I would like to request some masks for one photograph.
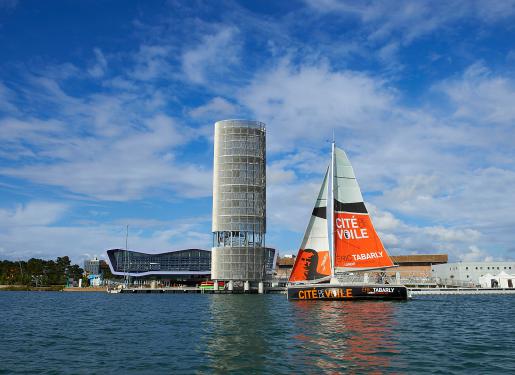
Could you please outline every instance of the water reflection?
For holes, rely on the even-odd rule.
[[[258,369],[268,368],[267,362],[273,360],[270,350],[272,344],[269,340],[269,336],[263,332],[267,330],[274,330],[277,322],[274,316],[270,314],[269,305],[261,296],[253,296],[212,295],[210,306],[211,319],[209,323],[210,329],[207,345],[207,354],[210,360],[207,369],[219,372],[252,372]]]
[[[339,373],[343,371],[353,373],[401,372],[407,368],[399,360],[399,336],[396,332],[397,318],[400,309],[403,304],[391,302],[379,302],[305,301],[291,302],[286,300],[284,296],[228,295],[210,295],[205,314],[208,318],[202,324],[203,333],[199,340],[196,351],[204,356],[203,365],[197,370],[201,372],[272,373]]]
[[[399,352],[395,330],[397,324],[394,313],[399,303],[372,301],[355,302],[327,301],[320,302],[304,301],[295,304],[295,319],[297,333],[294,337],[302,348],[305,355],[300,358],[303,363],[298,363],[302,367],[312,368],[314,365],[324,371],[336,373],[342,370],[347,370],[351,372],[380,372],[393,367],[399,368],[399,363],[392,361]]]

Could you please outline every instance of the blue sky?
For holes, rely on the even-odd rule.
[[[348,1],[326,0],[286,1],[86,1],[0,1],[0,259],[52,258],[66,254],[76,261],[125,245],[125,225],[130,225],[129,248],[156,252],[190,247],[211,248],[212,141],[214,121],[230,118],[256,119],[267,123],[267,243],[284,254],[297,252],[329,155],[329,143],[334,130],[337,144],[348,152],[375,224],[391,254],[448,253],[452,260],[515,259],[515,1]]]

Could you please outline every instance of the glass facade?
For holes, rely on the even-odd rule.
[[[215,123],[214,181],[213,188],[213,247],[234,246],[238,245],[256,247],[265,246],[264,235],[266,231],[266,178],[265,127],[263,123],[254,121],[232,120],[226,120]],[[244,242],[234,243],[236,238]]]
[[[153,274],[209,274],[211,269],[211,252],[207,250],[195,249],[190,249],[163,253],[153,254],[132,251],[128,251],[121,249],[110,249],[107,253],[112,269],[113,273],[118,275],[129,274],[133,276]]]
[[[152,254],[132,251],[128,251],[121,249],[112,249],[107,251],[112,273],[116,275],[146,276],[153,275],[204,275],[208,276],[211,272],[211,251],[199,249],[190,249],[156,254]],[[251,256],[248,249],[236,248],[226,248],[234,251],[233,258],[227,258],[225,263],[240,262],[242,256],[246,262],[257,262],[264,265],[266,274],[270,274],[274,271],[275,265],[275,249],[271,248],[266,248],[260,251],[261,257]]]
[[[96,275],[100,274],[100,260],[96,259],[93,259],[89,260],[85,260],[84,263],[84,270],[87,274],[91,274]]]
[[[266,137],[265,124],[256,121],[238,120],[224,120],[215,123],[213,194],[213,214],[212,229],[213,233],[212,262],[212,279],[217,280],[263,280],[265,272],[266,195]]]

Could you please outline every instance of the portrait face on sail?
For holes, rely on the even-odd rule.
[[[308,280],[317,279],[315,278],[323,277],[323,275],[318,275],[317,268],[319,261],[318,253],[314,250],[310,249],[305,249],[301,256],[301,260],[304,265],[304,271],[305,275]]]
[[[319,279],[329,275],[328,252],[326,251],[318,252],[312,249],[304,249],[300,251],[290,278],[290,281],[298,281]]]

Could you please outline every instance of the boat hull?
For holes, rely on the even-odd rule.
[[[377,284],[358,285],[332,284],[306,284],[302,285],[291,285],[287,287],[287,295],[289,300],[379,300],[408,300],[408,291],[406,287],[401,285]]]

